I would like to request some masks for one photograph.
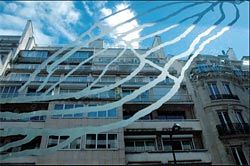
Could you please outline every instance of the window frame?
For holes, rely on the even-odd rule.
[[[241,145],[237,145],[239,146],[233,146],[229,149],[231,149],[232,156],[236,164],[244,165],[248,165],[248,162],[244,153]],[[243,155],[242,157],[244,157],[246,163],[243,163],[242,158],[241,159],[238,149],[239,147]],[[234,151],[235,151],[237,159],[236,159],[234,155]]]
[[[171,141],[173,141],[180,142],[181,148],[181,150],[174,150],[177,151],[191,151],[195,149],[196,149],[195,146],[193,138],[178,138],[174,140]],[[164,141],[169,141],[171,145],[171,150],[169,151],[172,151],[172,144],[170,139],[168,138],[162,138],[162,144],[163,148],[162,146],[163,151],[166,151],[164,145]],[[191,146],[191,148],[189,149],[184,149],[183,142],[184,141],[189,141]]]
[[[119,148],[118,134],[116,133],[97,133],[99,134],[92,133],[88,133],[90,134],[86,134],[85,137],[84,149],[87,150],[118,150]],[[100,134],[104,134],[106,135],[106,139],[105,142],[106,148],[98,148],[98,135]],[[95,135],[95,148],[87,148],[87,135]],[[113,148],[108,148],[109,142],[109,138],[108,140],[109,136],[108,138],[109,135],[116,135],[116,139],[115,143],[117,147]]]
[[[213,96],[216,96],[221,94],[218,87],[216,82],[208,82],[207,84],[208,86],[209,94]],[[218,94],[216,92],[217,90]]]
[[[82,136],[81,136],[77,138],[71,142],[69,142],[71,143],[66,146],[58,150],[81,150],[82,148]],[[76,139],[80,139],[79,143],[80,141],[79,145],[80,145],[79,149],[71,149],[70,146],[72,142],[76,140]],[[58,143],[54,146],[56,146],[60,143],[61,137],[66,137],[64,136],[57,136],[55,137],[58,137],[57,142]],[[50,138],[51,137],[49,136],[47,137],[47,141],[46,148],[49,148],[51,147],[48,147]],[[50,135],[52,136],[56,136],[55,135]],[[68,139],[69,138],[65,139],[64,141]],[[54,147],[53,145],[52,147]]]
[[[232,91],[230,87],[230,83],[228,82],[222,82],[224,93],[228,95],[233,95]]]

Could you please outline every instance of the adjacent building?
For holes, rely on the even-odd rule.
[[[1,163],[10,164],[104,164],[110,165],[115,164],[141,165],[150,164],[170,164],[174,162],[173,155],[174,150],[177,163],[208,164],[249,164],[249,148],[250,144],[249,119],[249,57],[244,57],[240,60],[235,60],[233,50],[229,49],[227,53],[218,56],[206,55],[199,55],[187,72],[179,90],[172,98],[156,110],[124,128],[120,128],[103,133],[89,133],[76,139],[66,147],[53,153],[34,156],[26,156],[1,160]],[[87,47],[82,48],[57,66],[55,71],[41,91],[37,90],[48,74],[45,67],[21,93],[17,91],[29,78],[36,68],[60,48],[56,46],[43,47],[36,45],[33,36],[32,24],[29,20],[22,36],[0,36],[1,72],[0,88],[1,112],[23,113],[44,110],[50,111],[108,104],[117,101],[155,79],[161,72],[157,69],[145,64],[142,70],[131,79],[116,87],[106,92],[77,99],[73,97],[66,99],[29,102],[14,102],[19,98],[32,96],[36,98],[40,96],[57,82],[63,79],[65,75],[79,64],[103,49],[103,41],[99,40],[92,43]],[[10,127],[37,128],[50,128],[54,129],[71,128],[85,126],[99,126],[127,119],[131,117],[138,111],[151,105],[167,93],[174,84],[173,80],[168,78],[135,98],[115,108],[103,111],[95,112],[46,116],[36,116],[26,119],[13,120],[1,118],[0,128]],[[72,74],[48,92],[49,95],[67,94],[80,91],[90,86],[105,69],[108,64],[118,56],[123,48],[108,48],[105,52],[82,65]],[[131,50],[126,50],[124,54],[110,65],[105,74],[91,89],[98,89],[115,83],[124,78],[138,68],[140,61]],[[34,149],[53,147],[66,140],[68,135],[59,136],[55,135],[45,136],[41,135],[35,138],[28,143],[2,151],[1,155]],[[169,60],[164,54],[163,49],[149,55],[147,59],[161,67]],[[0,147],[15,141],[23,139],[26,135],[14,135],[6,137],[0,137]],[[169,70],[172,75],[178,76],[185,61],[180,60],[175,62]],[[179,124],[181,129],[173,133],[172,128],[174,124]],[[160,37],[156,36],[152,46],[160,44]],[[136,49],[135,51],[140,54],[146,53],[149,49]],[[62,55],[68,52],[70,48],[61,53]],[[169,138],[172,133],[172,140]]]

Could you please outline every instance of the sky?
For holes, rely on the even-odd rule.
[[[168,6],[172,2],[156,1],[147,2],[139,1],[64,1],[60,2],[50,1],[26,1],[0,1],[0,35],[21,35],[27,20],[32,20],[34,31],[35,40],[38,45],[59,45],[68,44],[75,40],[79,35],[86,31],[97,22],[104,17],[110,14],[130,6],[130,8],[113,16],[103,20],[100,24],[99,28],[105,31],[111,31],[102,37],[108,47],[119,47],[124,45],[124,42],[119,40],[118,36],[136,27],[140,27],[129,34],[122,37],[124,41],[128,42],[142,37],[175,24],[179,25],[178,27],[160,35],[163,43],[170,40],[181,34],[190,26],[191,26],[196,18],[192,18],[180,24],[178,23],[186,17],[199,13],[207,8],[212,4],[208,3],[198,4],[180,12],[168,19],[162,19],[188,5],[192,4],[191,2],[181,3],[177,0],[175,4]],[[229,48],[233,48],[238,60],[243,56],[249,56],[249,2],[236,3],[236,5],[240,12],[240,16],[236,23],[231,27],[230,31],[225,34],[207,46],[202,52],[202,54],[210,54],[215,55],[222,54],[221,51]],[[199,34],[214,24],[220,18],[221,14],[219,8],[219,4],[212,9],[208,11],[196,25],[195,30],[190,33],[186,38],[175,44],[164,48],[166,55],[176,55],[186,50],[195,38]],[[225,18],[222,23],[218,26],[218,30],[224,27],[235,18],[236,14],[234,6],[228,2],[223,3],[223,9],[225,13]],[[148,48],[152,47],[153,37],[140,42],[136,41],[131,43],[134,48]],[[114,26],[138,15],[140,15],[130,22],[114,28]],[[93,31],[93,36],[100,34],[100,31],[98,28]],[[154,10],[150,10],[158,6],[162,6]],[[142,28],[145,24],[151,26]],[[140,16],[143,12],[145,14]]]

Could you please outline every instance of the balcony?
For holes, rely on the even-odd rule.
[[[14,120],[10,120],[8,121],[0,121],[0,124],[1,128],[8,128],[12,127],[14,128],[18,126],[18,127],[25,128],[43,128],[45,127],[45,123],[41,121],[32,122],[30,121],[26,122],[28,121],[18,122]]]
[[[149,96],[139,96],[136,98],[130,101],[131,102],[153,102],[157,101],[162,97],[164,96],[155,95],[151,95]],[[192,102],[192,100],[191,95],[183,94],[179,95],[175,95],[167,102]]]
[[[218,94],[216,95],[210,95],[210,99],[213,100],[228,99],[240,100],[239,99],[237,95],[227,94]]]
[[[155,129],[161,131],[165,129],[166,128],[172,128],[173,124],[174,123],[178,122],[179,125],[182,126],[183,129],[189,129],[197,131],[201,131],[202,130],[200,122],[198,119],[174,119],[170,120],[153,120],[137,121],[126,127],[128,129]]]
[[[173,161],[173,157],[172,152],[158,151],[152,151],[152,152],[132,153],[126,153],[126,159],[128,163],[138,163],[143,161],[144,162],[151,162],[168,163],[172,163]],[[175,151],[177,163],[211,163],[211,156],[209,152],[205,149],[193,149],[195,150],[181,151]]]
[[[249,135],[250,133],[250,129],[249,131],[250,125],[247,123],[233,123],[228,126],[224,125],[220,125],[222,124],[216,126],[217,129],[220,137],[228,136],[239,135]]]
[[[216,73],[228,74],[233,75],[238,78],[243,79],[248,79],[249,77],[249,71],[246,71],[238,69],[233,68],[229,66],[223,65],[210,65],[202,64],[204,65],[200,65],[192,69],[191,73],[196,75],[199,74]]]

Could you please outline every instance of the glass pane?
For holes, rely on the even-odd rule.
[[[97,116],[97,112],[89,112],[88,115],[89,118],[96,118]]]
[[[171,151],[172,150],[172,146],[170,141],[163,141],[164,150],[167,151]]]
[[[193,149],[192,146],[192,142],[189,140],[185,140],[187,141],[182,141],[183,149],[184,150],[189,150]]]
[[[77,104],[76,103],[75,108],[82,107],[84,106],[81,104]]]
[[[236,148],[237,147],[233,147],[232,149],[232,153],[234,158],[237,165],[240,165],[240,160],[237,155]]]
[[[74,108],[74,105],[72,104],[65,104],[65,109],[69,109]]]
[[[55,110],[59,110],[63,109],[63,104],[55,104],[54,110],[55,108]]]
[[[146,150],[147,151],[155,151],[155,141],[153,140],[147,140],[149,141],[145,141],[146,147],[145,146]]]
[[[15,92],[15,88],[17,87],[10,87],[9,89],[9,93],[14,93]]]
[[[246,165],[248,164],[244,154],[241,147],[237,147],[237,151],[240,159],[241,160],[241,164]]]
[[[67,119],[68,118],[73,118],[73,114],[65,114],[64,113],[63,118]]]
[[[98,117],[102,118],[106,117],[106,111],[98,111]]]
[[[144,147],[144,141],[135,141],[135,150],[138,152],[143,152],[145,150]]]
[[[228,83],[223,83],[225,94],[232,94],[230,87]]]
[[[112,110],[108,110],[108,117],[116,117],[117,116],[117,112],[116,109],[110,109]]]
[[[57,136],[49,136],[49,139],[47,147],[50,148],[48,147],[53,147],[57,145],[58,143],[58,141],[59,137]]]
[[[83,113],[76,113],[75,115],[74,113],[74,118],[82,118],[83,117]]]
[[[102,148],[100,149],[105,148],[106,148],[106,134],[98,134],[97,147],[98,148]]]
[[[80,149],[80,147],[81,137],[80,137],[76,139],[70,144],[70,149]]]
[[[91,149],[95,149],[96,147],[96,134],[87,134],[86,139],[86,148]]]
[[[173,149],[176,150],[182,150],[181,142],[179,141],[173,141]]]
[[[239,123],[245,123],[244,119],[241,113],[241,111],[236,111],[236,116]]]
[[[117,148],[118,147],[117,142],[117,135],[115,134],[108,134],[108,148]]]
[[[219,94],[220,94],[216,84],[212,84],[213,88],[214,91],[216,95]]]
[[[59,144],[60,143],[61,143],[70,137],[68,136],[60,136]],[[67,145],[62,149],[68,149],[70,147]]]
[[[33,116],[35,117],[31,117],[30,120],[33,121],[38,121],[39,120],[39,116]]]

